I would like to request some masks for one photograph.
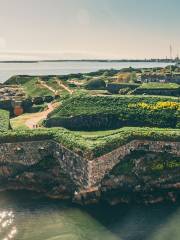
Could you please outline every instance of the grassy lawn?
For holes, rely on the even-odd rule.
[[[32,114],[31,113],[27,113],[22,115],[21,115],[17,117],[11,119],[10,122],[12,129],[28,129],[28,128],[25,123],[26,123],[26,122]]]
[[[116,134],[122,131],[125,128],[122,128],[113,130],[97,131],[71,131],[82,136],[86,138],[90,138],[101,137],[109,136],[115,134]]]
[[[138,88],[147,89],[178,89],[180,86],[179,84],[173,83],[144,83]]]

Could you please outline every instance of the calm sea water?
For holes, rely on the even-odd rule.
[[[55,200],[49,200],[40,196],[38,194],[26,192],[4,192],[0,194],[0,239],[3,240],[65,240],[180,240],[180,207],[177,205],[170,205],[138,206],[132,205],[130,206],[122,205],[114,207],[109,207],[102,204],[97,206],[93,206],[85,208]]]
[[[31,75],[49,75],[47,74],[57,75],[73,73],[80,73],[87,72],[96,71],[100,69],[110,69],[112,68],[119,69],[127,67],[133,67],[137,68],[142,67],[163,67],[167,65],[166,63],[162,63],[134,62],[120,62],[122,63],[114,62],[61,62],[40,62],[38,63],[0,63],[0,81],[1,83],[5,81],[9,78],[14,75],[24,74]]]

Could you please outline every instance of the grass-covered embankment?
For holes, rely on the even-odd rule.
[[[64,101],[62,105],[51,113],[49,114],[48,118],[45,122],[45,126],[50,127],[56,126],[60,126],[74,130],[100,130],[113,129],[125,126],[157,127],[164,128],[179,128],[180,106],[179,99],[174,97],[142,96],[95,96],[83,95],[81,96],[75,96]]]
[[[0,131],[5,131],[9,129],[10,125],[9,119],[9,115],[10,115],[8,111],[2,110],[0,108]]]
[[[24,91],[25,92],[27,96],[32,97],[36,97],[43,96],[41,97],[48,95],[48,96],[52,96],[53,94],[50,90],[40,84],[39,79],[40,78],[35,76],[17,75],[12,77],[4,83],[8,84],[12,84],[21,85],[19,86],[23,87]]]
[[[180,85],[175,83],[165,83],[152,82],[148,83],[144,83],[139,87],[135,89],[132,93],[133,94],[141,94],[156,95],[173,96],[179,97],[180,95]]]
[[[142,140],[165,141],[180,142],[180,130],[176,129],[168,129],[150,128],[127,127],[111,131],[97,132],[90,133],[84,132],[78,132],[70,131],[66,129],[62,128],[41,129],[31,130],[24,130],[1,132],[0,135],[0,143],[9,142],[33,141],[44,140],[53,140],[58,142],[69,149],[89,159],[95,158],[112,151],[120,146],[125,144],[133,140]]]

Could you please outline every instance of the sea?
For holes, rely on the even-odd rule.
[[[14,192],[0,192],[0,239],[3,240],[85,240],[180,240],[180,207],[179,203],[174,204],[168,203],[147,206],[143,205],[124,205],[124,204],[112,207],[105,203],[84,207],[73,204],[69,202],[65,202],[58,200],[51,200],[42,196],[37,193],[22,191],[18,191]]]
[[[168,63],[152,62],[82,62],[67,61],[65,62],[45,62],[23,63],[4,63],[0,62],[0,83],[2,83],[9,79],[11,76],[18,75],[61,75],[73,73],[86,73],[96,71],[102,69],[119,69],[131,67],[136,68],[162,67],[164,67],[168,65]]]

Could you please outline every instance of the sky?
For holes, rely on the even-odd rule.
[[[116,59],[129,58],[133,59],[150,58],[158,58],[169,57],[170,53],[169,46],[172,45],[173,51],[173,56],[177,56],[178,52],[180,53],[180,16],[179,12],[180,6],[180,0],[0,0],[0,59],[8,60],[41,59],[90,59],[97,58]]]

